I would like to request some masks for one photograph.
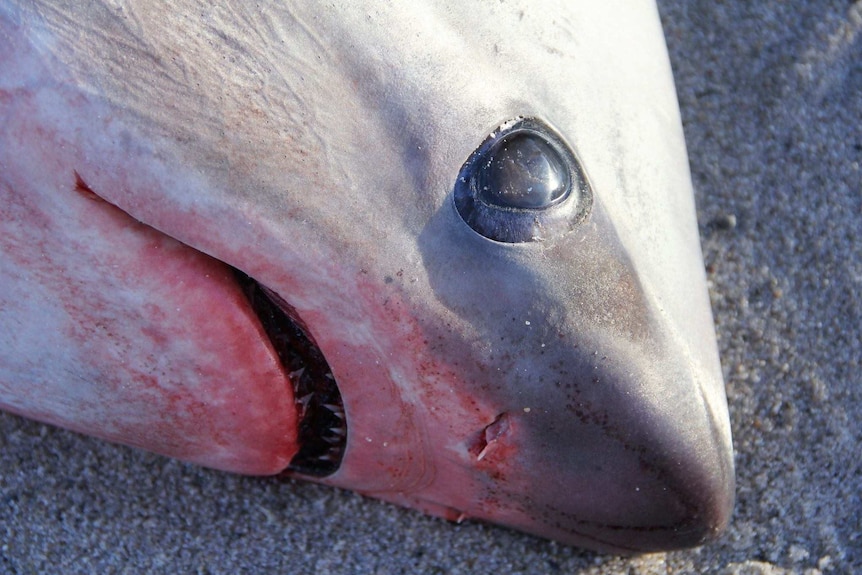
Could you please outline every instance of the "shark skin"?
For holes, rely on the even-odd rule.
[[[294,474],[454,520],[476,518],[601,552],[634,553],[697,546],[720,536],[733,507],[734,473],[728,414],[700,248],[684,139],[660,23],[654,3],[567,2],[463,4],[440,2],[400,5],[354,2],[335,10],[311,4],[174,1],[169,8],[144,2],[73,2],[29,0],[0,7],[0,407],[23,416],[227,471],[252,474]],[[465,223],[452,200],[458,171],[487,137],[509,121],[540,118],[570,145],[593,190],[589,213],[571,229],[534,241],[504,243],[485,238]],[[295,387],[304,369],[288,370],[234,269],[255,280],[298,322],[325,359],[343,403],[333,414],[345,423],[324,432],[344,447],[333,470],[313,476],[291,466],[305,441],[300,429],[309,398]]]

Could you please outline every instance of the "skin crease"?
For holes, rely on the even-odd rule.
[[[13,412],[214,467],[244,473],[278,473],[297,450],[296,409],[287,377],[229,273],[229,264],[266,285],[294,307],[328,360],[344,401],[349,440],[341,468],[322,481],[452,519],[476,517],[583,547],[625,553],[698,545],[718,535],[728,521],[733,498],[733,469],[728,418],[698,242],[684,143],[659,21],[651,3],[619,9],[595,1],[552,7],[553,19],[506,4],[477,10],[428,4],[410,13],[380,6],[322,10],[286,5],[199,7],[193,2],[177,2],[168,21],[145,5],[34,3],[0,8],[0,166],[3,293],[0,300],[0,405]],[[535,116],[551,124],[571,144],[593,185],[594,203],[588,218],[573,231],[539,242],[504,245],[481,237],[459,220],[450,193],[460,166],[491,131],[517,116]]]

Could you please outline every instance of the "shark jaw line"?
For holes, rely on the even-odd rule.
[[[347,423],[342,399],[334,377],[325,358],[294,308],[276,293],[239,270],[232,268],[235,276],[250,305],[260,321],[292,384],[299,418],[299,451],[292,459],[288,470],[299,474],[316,477],[325,477],[337,471],[344,454],[347,438]]]
[[[295,309],[277,293],[228,263],[214,258],[228,268],[276,353],[285,375],[292,387],[298,422],[297,439],[299,449],[284,472],[319,478],[330,476],[340,468],[347,442],[347,422],[342,398],[333,374],[323,354]],[[211,256],[141,221],[92,190],[76,170],[74,190],[83,196],[120,212],[138,225],[146,227],[210,258]]]

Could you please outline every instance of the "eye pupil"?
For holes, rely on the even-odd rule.
[[[489,204],[504,207],[527,209],[540,209],[549,207],[564,197],[570,188],[568,171],[560,155],[544,137],[534,132],[524,131],[515,133],[496,142],[488,151],[489,161],[474,175],[481,200]]]

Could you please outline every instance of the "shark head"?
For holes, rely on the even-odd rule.
[[[729,421],[700,249],[686,152],[672,78],[655,7],[562,2],[539,12],[506,5],[347,6],[334,11],[280,3],[208,7],[190,0],[174,3],[172,17],[134,2],[115,9],[98,3],[47,10],[32,2],[0,7],[0,245],[0,407],[29,417],[213,467],[242,473],[298,475],[453,519],[478,518],[588,548],[627,553],[698,545],[717,536],[730,520],[734,477]]]

